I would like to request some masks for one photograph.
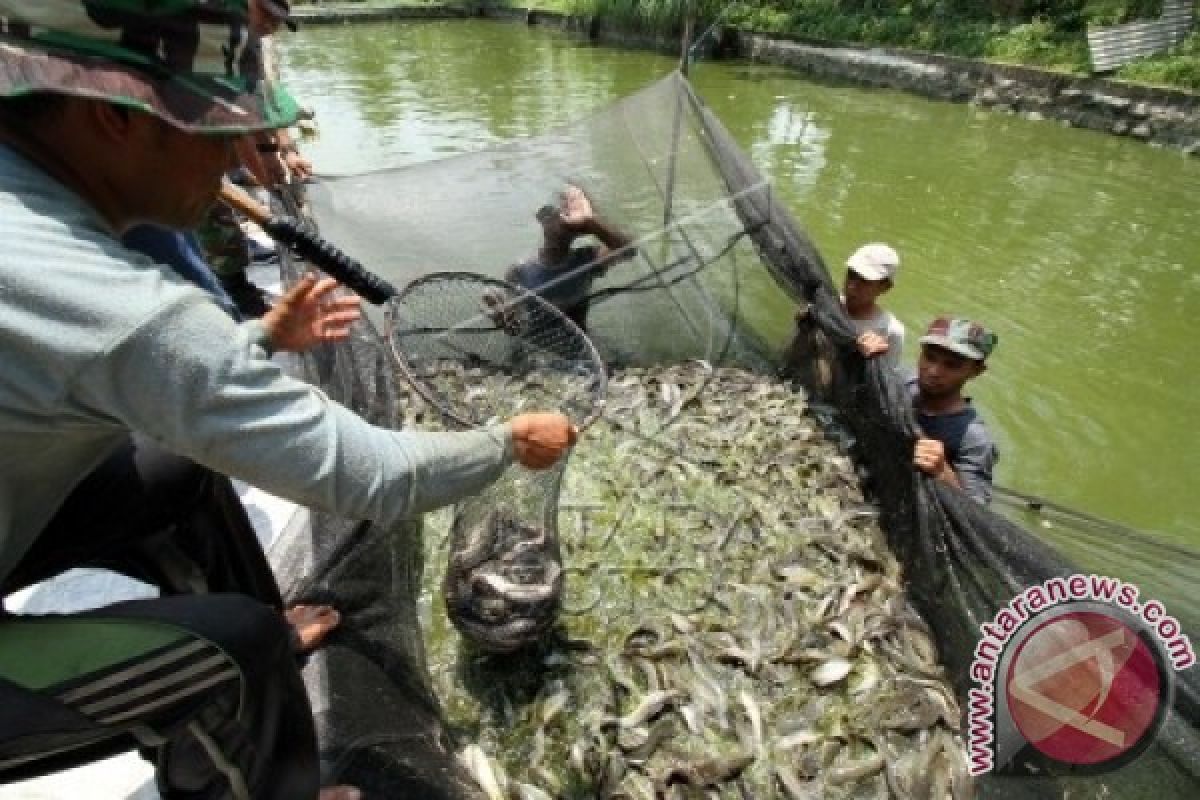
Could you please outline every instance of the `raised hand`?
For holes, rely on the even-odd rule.
[[[351,294],[337,296],[334,291],[340,286],[334,278],[318,279],[316,275],[310,274],[300,279],[272,308],[262,319],[274,348],[282,351],[303,352],[320,344],[342,341],[348,338],[352,324],[361,317],[359,297]]]
[[[592,224],[595,218],[594,212],[590,201],[581,188],[569,184],[562,194],[562,202],[560,214],[564,225],[573,230],[583,230]]]
[[[290,149],[283,153],[283,162],[286,166],[294,179],[301,182],[308,181],[313,175],[313,167],[312,162],[298,151],[294,149]]]

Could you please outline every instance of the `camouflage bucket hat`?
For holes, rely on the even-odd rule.
[[[284,127],[295,122],[299,105],[280,87],[264,84],[261,72],[261,40],[248,29],[246,0],[0,0],[0,97],[11,97],[44,92],[106,99],[112,103],[152,113],[178,128],[195,133],[240,133]]]

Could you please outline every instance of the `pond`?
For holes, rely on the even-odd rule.
[[[1200,308],[1199,160],[1125,140],[882,90],[813,82],[776,68],[735,63],[701,63],[693,69],[693,83],[787,202],[833,267],[864,241],[888,241],[900,251],[904,266],[885,304],[908,326],[907,362],[912,363],[919,334],[930,317],[949,312],[976,317],[998,331],[1000,344],[988,371],[970,391],[1000,441],[999,483],[1200,547],[1200,454],[1195,427],[1200,422],[1195,321]],[[285,82],[318,114],[319,136],[304,147],[322,174],[356,173],[447,157],[572,122],[668,73],[675,60],[656,54],[596,47],[552,31],[478,21],[438,21],[307,28],[281,40]]]

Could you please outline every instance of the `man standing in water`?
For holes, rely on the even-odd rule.
[[[543,230],[543,241],[536,257],[509,269],[505,280],[535,292],[554,305],[573,321],[582,330],[587,331],[588,295],[593,281],[615,262],[633,257],[636,253],[630,237],[609,225],[596,215],[589,199],[580,187],[568,185],[559,197],[556,205],[546,204],[535,215]],[[593,234],[601,244],[573,247],[576,238]]]
[[[391,527],[406,519],[479,491],[514,459],[534,469],[550,466],[572,444],[576,433],[562,414],[526,414],[482,431],[441,434],[398,433],[373,427],[314,388],[289,378],[264,355],[290,339],[286,327],[321,315],[289,313],[239,324],[174,271],[124,247],[118,237],[137,222],[192,229],[213,204],[239,138],[295,122],[295,101],[259,81],[257,38],[247,34],[245,0],[178,0],[142,5],[121,0],[0,1],[0,273],[0,581],[0,597],[77,565],[103,566],[153,581],[165,595],[81,613],[40,617],[0,614],[0,783],[74,766],[136,747],[155,761],[160,795],[167,800],[355,800],[360,794],[349,786],[321,790],[312,717],[272,575],[224,473],[314,508]]]
[[[987,504],[991,500],[993,467],[998,457],[997,449],[985,424],[963,392],[965,384],[985,371],[987,358],[995,348],[997,337],[979,324],[966,319],[942,317],[933,321],[920,341],[921,349],[916,375],[909,383],[918,425],[924,434],[915,445],[914,464],[918,469],[950,485],[958,487],[978,503]]]

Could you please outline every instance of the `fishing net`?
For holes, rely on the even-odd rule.
[[[390,351],[414,390],[460,427],[468,428],[501,422],[527,409],[559,410],[582,429],[591,424],[603,410],[606,384],[604,365],[590,340],[569,320],[542,298],[505,282],[467,273],[434,273],[411,283],[386,305],[387,334]]]
[[[495,655],[465,645],[441,606],[447,563],[474,552],[444,513],[391,533],[319,516],[311,545],[279,558],[293,597],[331,601],[344,611],[343,632],[316,660],[322,747],[330,775],[390,796],[471,797],[480,785],[493,797],[1156,797],[1194,797],[1200,784],[1195,668],[1159,670],[1162,729],[1123,765],[1103,772],[1070,766],[1028,743],[1099,722],[1100,704],[1130,687],[1099,686],[1073,708],[1082,715],[1034,736],[1004,692],[1016,658],[1000,659],[989,682],[973,669],[984,634],[1021,592],[1079,573],[1098,572],[1138,584],[1143,601],[1157,599],[1183,633],[1197,632],[1197,554],[1055,509],[999,493],[999,515],[911,467],[916,428],[903,379],[877,361],[864,361],[821,256],[724,128],[677,74],[562,130],[444,161],[318,182],[309,194],[322,234],[398,286],[447,267],[499,277],[539,248],[538,208],[567,182],[584,188],[606,220],[635,238],[637,256],[588,276],[588,334],[609,367],[607,411],[580,442],[559,482],[556,504],[530,512],[559,531],[564,592],[559,622],[516,653]],[[372,421],[397,427],[441,428],[446,420],[391,367],[379,314],[346,345],[305,357],[305,374]],[[997,770],[971,781],[966,767],[978,757],[966,716],[988,685]],[[481,517],[507,548],[538,537],[495,521],[482,506]],[[507,385],[518,398],[537,389],[518,377]],[[475,302],[461,321],[480,316]]]

